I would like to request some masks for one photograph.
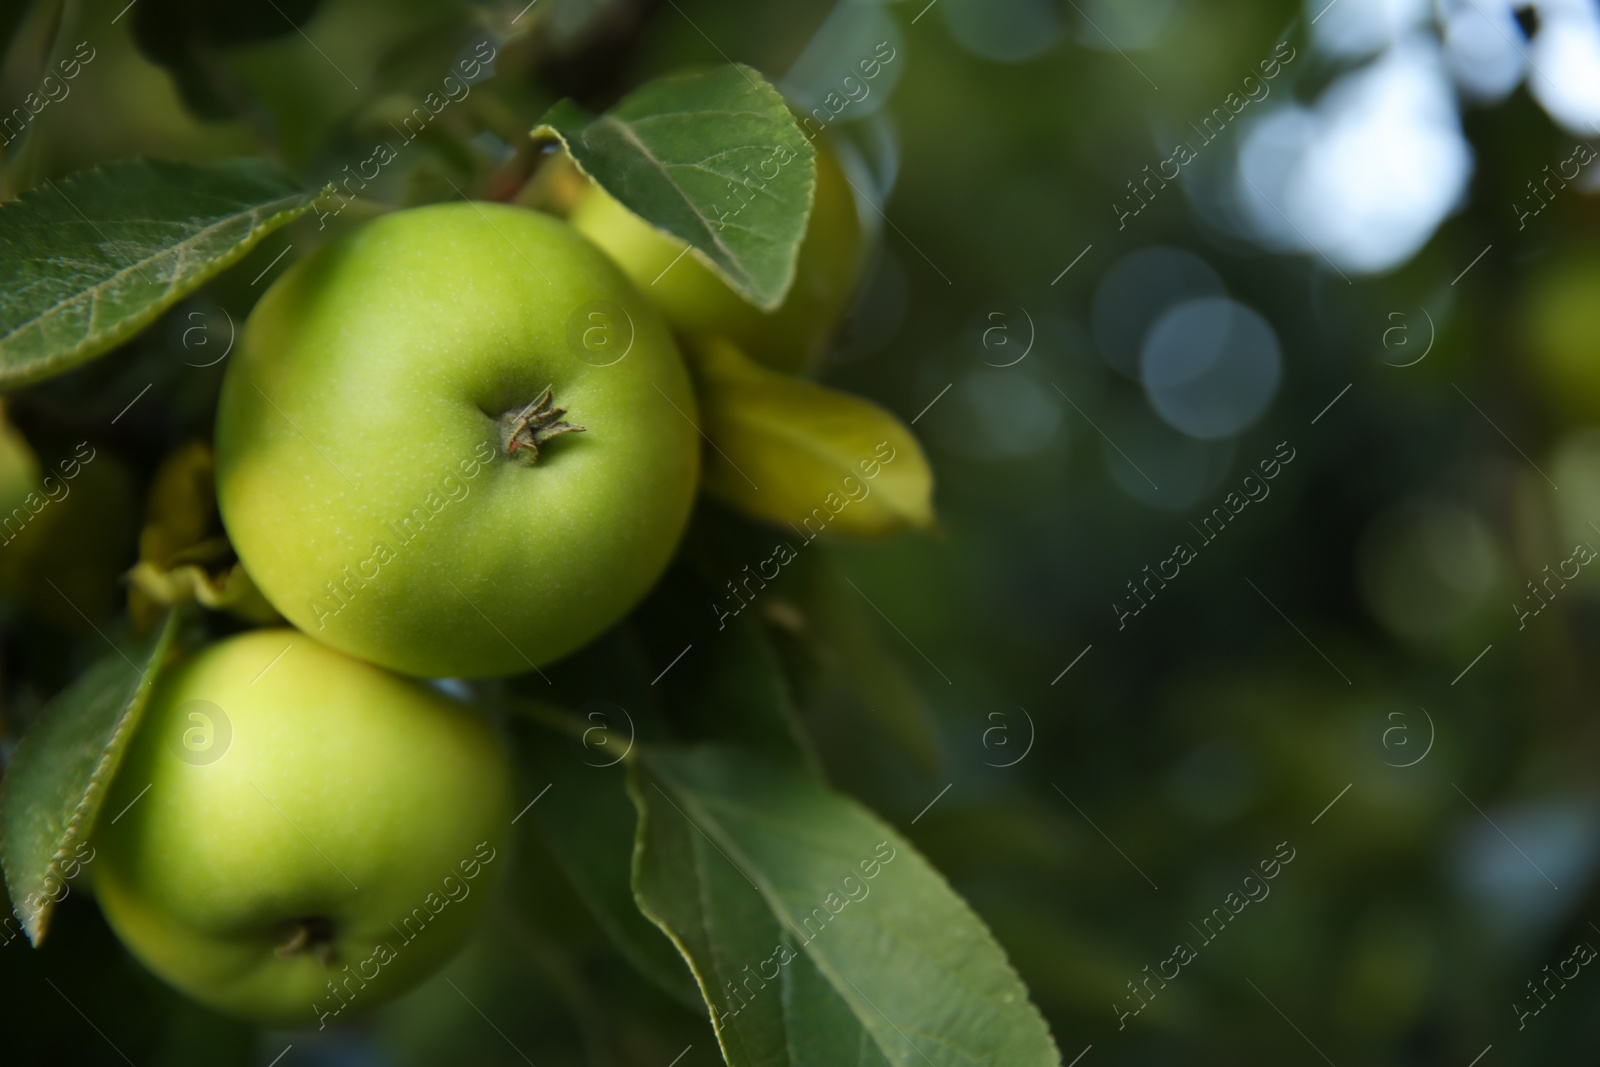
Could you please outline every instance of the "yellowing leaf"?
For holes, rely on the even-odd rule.
[[[227,610],[248,621],[266,623],[279,618],[238,562],[227,539],[212,532],[220,528],[215,496],[214,456],[208,444],[193,442],[169,454],[158,469],[150,490],[145,524],[140,536],[140,562],[128,572],[130,613],[138,630],[145,631],[175,605],[193,600],[212,610]]]
[[[689,354],[699,393],[703,429],[718,454],[708,457],[703,483],[710,494],[754,517],[790,526],[807,538],[819,535],[879,536],[932,525],[932,473],[922,449],[910,430],[890,413],[867,400],[766,369],[722,339],[696,344]]]
[[[212,451],[205,443],[196,441],[178,449],[165,458],[155,474],[149,493],[145,525],[140,536],[140,559],[165,567],[177,556],[204,541],[216,523],[215,469]]]

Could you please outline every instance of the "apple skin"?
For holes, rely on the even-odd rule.
[[[816,366],[852,297],[864,262],[865,239],[853,194],[836,152],[821,138],[816,144],[817,182],[813,207],[798,256],[794,284],[777,310],[765,313],[743,299],[695,254],[681,256],[686,243],[651,226],[595,185],[570,216],[573,226],[605,250],[660,308],[676,331],[692,336],[726,336],[758,362],[787,373],[800,373]]]
[[[0,531],[0,587],[53,626],[69,633],[94,634],[96,625],[115,614],[124,602],[123,574],[136,558],[139,505],[131,471],[109,450],[82,442],[75,450],[71,445],[50,450],[60,457],[29,495],[19,514],[28,520],[16,531],[17,509],[0,514],[0,520],[11,519]]]
[[[218,502],[231,541],[261,592],[290,622],[331,646],[401,672],[432,677],[482,677],[524,672],[578,648],[620,619],[648,591],[675,551],[696,493],[700,451],[694,393],[674,340],[657,312],[606,257],[560,220],[512,206],[457,202],[388,214],[292,268],[267,291],[249,318],[223,385],[216,425]],[[504,450],[499,417],[538,399],[547,384],[569,421],[586,429],[546,441],[530,467]]]
[[[461,947],[508,859],[511,773],[501,743],[483,715],[426,687],[325,647],[291,629],[255,630],[209,646],[159,678],[94,831],[93,880],[100,907],[119,938],[148,968],[180,990],[220,1011],[277,1027],[302,1028],[344,1019],[392,998],[422,980]],[[298,921],[312,917],[327,921],[326,965],[315,947],[280,957]],[[232,740],[213,709],[191,701],[207,701],[224,712]],[[194,762],[175,755],[187,735]]]
[[[0,408],[0,519],[10,515],[13,509],[23,506],[28,496],[38,492],[42,486],[38,459],[25,438],[5,417],[3,408]],[[0,541],[9,536],[0,526]]]

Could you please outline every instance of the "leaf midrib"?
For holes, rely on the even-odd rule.
[[[597,120],[597,124],[609,124],[617,129],[657,170],[665,182],[689,210],[712,242],[729,262],[725,266],[738,268],[746,285],[752,285],[753,281],[734,253],[709,226],[709,222],[679,184],[672,177],[668,168],[636,134],[630,123],[620,120],[611,115],[603,115]]]
[[[141,266],[159,262],[162,258],[190,251],[203,239],[227,224],[254,218],[250,226],[251,233],[272,214],[293,206],[293,202],[307,195],[299,192],[217,220],[179,243],[168,246],[155,254],[136,261],[92,286],[76,291],[20,323],[10,331],[0,336],[0,350],[18,334],[47,321],[70,305],[88,299],[92,301],[131,272],[138,273]],[[155,302],[175,289],[184,276],[175,270]],[[78,345],[94,337],[92,329]],[[143,220],[156,223],[161,220]],[[271,214],[262,214],[270,209]]]
[[[779,925],[784,925],[779,917],[787,918],[787,909],[763,873],[728,835],[720,820],[705,811],[691,791],[682,788],[681,783],[673,782],[673,786],[680,799],[716,830],[724,845],[739,857],[744,866],[734,865],[754,882]],[[885,1059],[891,1063],[897,1062],[878,1038],[876,1033],[862,1021],[855,1007],[845,1000],[862,1031],[869,1035]],[[830,981],[836,993],[843,997],[838,985],[839,976],[814,953],[807,950],[806,956]],[[788,1046],[788,1018],[786,1007],[783,1013],[785,1029],[785,1045]],[[803,941],[797,947],[807,949],[809,941]]]

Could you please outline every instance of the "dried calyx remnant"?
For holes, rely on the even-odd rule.
[[[516,458],[525,465],[532,466],[537,462],[541,446],[556,436],[571,432],[582,432],[587,428],[565,421],[566,409],[553,404],[552,387],[548,386],[539,397],[524,407],[507,410],[499,419],[501,452],[509,458]]]
[[[281,959],[291,959],[302,954],[309,954],[325,965],[332,961],[335,930],[332,920],[321,916],[308,916],[289,923],[285,938],[275,949],[275,954]]]

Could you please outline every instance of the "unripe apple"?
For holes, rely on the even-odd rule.
[[[119,609],[124,598],[121,575],[134,561],[138,507],[132,476],[126,466],[110,450],[82,441],[74,447],[52,446],[44,455],[42,470],[35,468],[38,481],[19,503],[0,515],[0,586],[39,616],[65,631],[93,634],[95,627]]]
[[[676,549],[696,492],[700,447],[693,391],[673,338],[655,310],[604,255],[560,220],[510,205],[458,202],[408,210],[380,218],[287,271],[254,308],[223,384],[216,425],[218,502],[229,537],[257,587],[283,616],[319,640],[392,669],[423,676],[488,676],[527,671],[576,649],[620,619],[648,591]]]
[[[661,309],[674,328],[687,335],[727,337],[758,362],[792,373],[812,367],[821,356],[851,298],[863,263],[865,242],[853,193],[837,154],[822,138],[816,144],[817,177],[814,204],[798,256],[794,285],[776,311],[763,312],[742,298],[694,253],[683,255],[685,242],[648,224],[595,185],[572,214],[571,223],[608,253]]]
[[[510,771],[499,739],[481,714],[427,687],[322,646],[294,630],[267,628],[214,643],[159,678],[98,820],[90,869],[102,911],[122,942],[152,971],[190,996],[224,1012],[273,1026],[318,1028],[389,1000],[429,975],[462,945],[508,859]]]
[[[4,410],[0,407],[0,520],[9,515],[16,508],[24,505],[30,494],[37,493],[41,486],[41,478],[38,460],[26,439],[4,416]]]

